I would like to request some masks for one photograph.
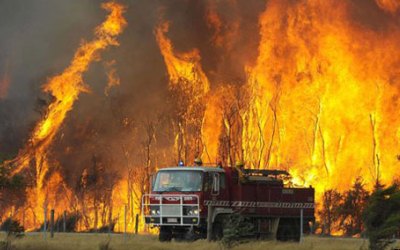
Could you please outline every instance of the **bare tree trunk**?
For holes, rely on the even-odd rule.
[[[227,156],[226,154],[227,165],[231,165],[233,164],[231,156],[231,123],[230,118],[225,116],[224,118],[223,118],[226,131],[226,150]]]
[[[329,169],[326,161],[326,157],[325,142],[323,134],[323,133],[320,125],[319,127],[319,131],[321,139],[322,145],[322,150],[323,162],[324,166],[327,176],[329,176]]]
[[[258,170],[260,167],[260,166],[262,158],[265,145],[265,143],[263,135],[263,127],[262,129],[261,124],[259,120],[257,123],[257,125],[259,133],[259,139],[260,147],[259,149],[257,162],[256,167]]]
[[[375,170],[374,172],[376,184],[378,184],[380,180],[380,156],[378,146],[377,136],[377,132],[375,116],[372,114],[370,114],[370,122],[371,126],[372,138],[373,151],[372,160]]]
[[[313,156],[315,155],[317,146],[318,138],[319,133],[320,135],[320,122],[321,108],[321,102],[319,99],[318,109],[318,113],[314,114],[313,112],[313,114],[315,118],[313,133],[313,141],[311,153],[311,161],[313,164]]]
[[[98,206],[96,196],[95,196],[93,200],[94,212],[94,223],[93,227],[95,231],[96,232],[97,232],[98,220]]]
[[[109,207],[108,220],[108,224],[110,228],[109,229],[111,232],[111,227],[113,222],[112,220],[112,216],[113,210],[112,212],[113,206],[112,208],[111,199],[110,201]]]
[[[273,124],[270,141],[267,151],[266,164],[268,169],[269,166],[271,153],[274,142],[275,135],[277,122],[277,114],[276,107],[272,107],[271,103],[270,105],[270,108],[273,113],[273,120],[272,124]]]
[[[331,197],[327,197],[328,200],[327,201],[328,206],[327,211],[327,217],[328,221],[327,228],[328,229],[327,232],[328,235],[331,235],[331,227],[332,223],[331,214]],[[330,192],[329,195],[331,195]]]

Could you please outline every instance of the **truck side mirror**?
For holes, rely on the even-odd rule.
[[[220,190],[220,180],[219,176],[220,177],[218,173],[214,173],[213,175],[212,190],[212,194],[214,195],[218,195]]]

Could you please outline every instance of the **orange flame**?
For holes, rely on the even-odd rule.
[[[88,69],[89,65],[94,61],[99,59],[99,53],[103,50],[112,45],[118,45],[116,38],[123,30],[127,23],[122,15],[125,7],[115,2],[102,3],[102,7],[110,12],[106,20],[99,26],[95,30],[95,39],[89,42],[83,42],[76,52],[69,66],[65,69],[63,73],[52,78],[43,86],[43,90],[50,93],[54,98],[47,110],[47,114],[35,127],[28,144],[11,163],[15,168],[12,173],[14,175],[29,167],[31,160],[35,160],[34,164],[36,168],[36,187],[32,190],[28,190],[28,195],[36,217],[35,221],[39,223],[43,221],[42,205],[47,206],[49,202],[52,202],[52,197],[47,190],[53,181],[61,185],[63,182],[62,177],[56,173],[52,175],[55,179],[45,186],[44,180],[50,168],[47,153],[68,112],[73,108],[73,105],[81,92],[88,92],[89,88],[84,84],[82,76]],[[28,228],[37,226],[37,224],[31,224]]]
[[[204,111],[204,99],[210,88],[209,81],[202,68],[200,60],[201,59],[199,50],[195,49],[185,53],[179,53],[173,50],[172,42],[165,36],[169,29],[169,23],[165,22],[156,27],[155,34],[161,53],[163,56],[169,77],[169,86],[171,90],[175,90],[182,94],[187,99],[187,103],[179,106],[186,106],[182,116],[182,121],[178,121],[178,132],[176,133],[174,146],[179,155],[177,160],[183,160],[187,161],[192,160],[200,154],[202,145],[199,145],[202,119]],[[196,135],[191,138],[187,137],[189,128],[190,126]],[[194,151],[183,156],[179,153],[181,147],[186,147],[185,152]],[[192,148],[188,149],[188,145],[190,140],[194,141]],[[183,100],[178,100],[183,102]]]
[[[28,149],[17,157],[17,163],[21,158],[25,163],[27,159],[35,158],[37,155],[39,159],[46,158],[43,156],[50,145],[63,122],[67,114],[72,108],[80,93],[89,91],[88,87],[84,84],[82,77],[83,73],[86,72],[91,62],[98,59],[99,52],[111,45],[119,45],[115,37],[121,33],[126,24],[126,20],[121,16],[125,9],[120,5],[114,2],[109,2],[102,5],[103,8],[111,12],[104,23],[97,27],[95,32],[96,38],[90,42],[84,42],[77,51],[69,67],[61,74],[50,79],[48,83],[43,86],[44,91],[49,92],[54,96],[55,100],[49,105],[47,114],[45,118],[37,124],[30,139],[31,145]],[[17,168],[13,172],[14,175],[19,172],[28,165],[25,164],[16,164]],[[32,152],[38,153],[36,156]]]
[[[276,166],[289,169],[296,178],[304,184],[316,186],[319,193],[328,188],[348,188],[355,177],[362,176],[372,184],[378,179],[388,182],[392,180],[395,166],[399,164],[396,157],[399,143],[392,139],[394,135],[398,136],[399,120],[393,119],[393,98],[399,94],[391,84],[388,79],[398,73],[398,69],[393,68],[397,59],[390,56],[391,51],[400,51],[397,39],[399,32],[391,31],[381,38],[370,32],[365,32],[349,25],[344,21],[349,19],[345,4],[340,4],[335,7],[326,2],[311,1],[307,4],[289,5],[284,1],[270,1],[260,19],[261,35],[258,58],[255,66],[248,69],[249,75],[248,85],[252,97],[247,115],[247,122],[244,133],[250,139],[245,141],[245,158],[253,167]],[[323,16],[316,15],[323,9],[332,9]],[[354,36],[363,38],[358,41],[353,40]]]
[[[186,89],[190,89],[195,88],[194,92],[201,96],[205,94],[209,91],[209,83],[208,79],[202,69],[200,62],[200,55],[197,49],[184,53],[175,53],[171,42],[165,35],[169,29],[169,22],[164,22],[156,29],[155,33],[156,37],[161,53],[163,56],[170,80],[171,88],[178,84],[187,84],[190,86],[180,86],[181,88]],[[195,85],[193,83],[199,83]]]
[[[331,188],[342,190],[349,188],[356,177],[361,175],[371,188],[377,180],[389,184],[397,174],[399,149],[400,121],[397,115],[399,90],[398,92],[399,58],[393,55],[393,51],[400,51],[400,30],[393,24],[388,24],[385,30],[377,30],[359,25],[354,21],[349,3],[333,1],[302,1],[298,3],[283,0],[272,0],[267,3],[266,8],[259,18],[260,38],[256,62],[246,66],[247,78],[244,93],[248,98],[245,105],[239,107],[236,115],[237,123],[242,124],[242,130],[237,129],[235,133],[240,132],[235,142],[241,145],[233,145],[234,140],[227,138],[229,145],[237,148],[223,157],[233,154],[232,159],[243,159],[250,168],[279,168],[289,170],[294,177],[293,181],[297,184],[316,187],[318,197],[325,190]],[[202,126],[202,137],[212,159],[218,156],[224,138],[230,137],[231,126],[226,119],[221,100],[230,100],[223,95],[229,87],[227,83],[222,94],[213,90],[205,100],[207,106]],[[168,23],[157,29],[156,36],[172,83],[176,83],[179,77],[184,77],[193,85],[194,69],[201,67],[190,64],[173,54],[171,40],[165,40],[164,33],[168,31]],[[378,6],[393,15],[400,9],[398,1],[386,0],[375,0]],[[212,7],[207,19],[218,34],[221,28],[221,21]]]
[[[107,95],[108,95],[111,88],[120,85],[120,80],[117,74],[116,68],[114,67],[116,62],[114,59],[113,61],[112,61],[105,63],[105,67],[107,72],[108,82],[104,92],[106,96]]]

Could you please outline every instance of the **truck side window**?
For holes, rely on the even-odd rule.
[[[204,191],[212,190],[212,192],[215,192],[215,188],[220,189],[225,189],[226,187],[225,173],[206,173],[204,176]],[[218,181],[219,183],[218,188],[216,187],[214,187],[214,175],[219,175]]]
[[[225,175],[224,173],[220,173],[220,187],[221,189],[225,189],[226,188]]]
[[[217,195],[219,194],[220,188],[220,177],[219,173],[213,173],[212,176],[212,194]]]
[[[208,173],[204,173],[204,191],[207,191],[211,188],[212,184],[212,180]]]

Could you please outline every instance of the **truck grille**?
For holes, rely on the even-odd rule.
[[[199,211],[200,204],[200,200],[198,195],[192,194],[188,195],[184,194],[144,194],[142,198],[142,215],[144,215],[146,224],[158,225],[181,226],[188,226],[199,225],[200,221],[200,213],[189,213],[189,210],[195,210]]]
[[[161,212],[162,216],[181,216],[181,206],[177,205],[162,205],[161,208]]]

